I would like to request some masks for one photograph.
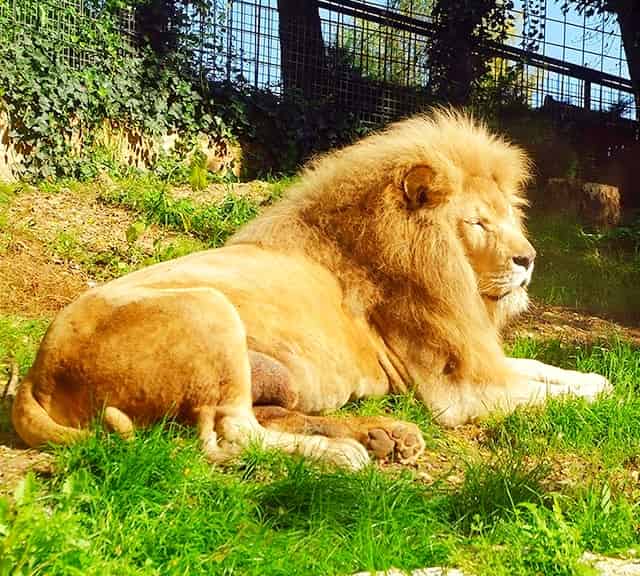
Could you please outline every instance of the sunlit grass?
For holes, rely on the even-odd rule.
[[[578,346],[554,340],[521,338],[509,345],[509,354],[537,359],[563,367],[602,373],[614,383],[614,393],[591,404],[575,398],[551,399],[544,407],[519,409],[509,416],[495,416],[480,424],[477,439],[439,428],[430,412],[411,394],[352,402],[336,415],[387,415],[417,423],[425,436],[428,450],[462,469],[455,482],[448,477],[451,467],[370,467],[357,473],[338,470],[299,458],[251,447],[236,462],[224,468],[211,466],[203,457],[193,431],[172,424],[139,431],[130,443],[98,430],[86,442],[55,450],[57,465],[51,478],[26,477],[10,499],[0,500],[0,576],[12,574],[261,574],[351,574],[358,571],[450,565],[478,575],[546,574],[592,574],[581,559],[584,550],[619,555],[640,547],[639,491],[629,479],[640,466],[640,351],[633,343],[616,339]],[[203,203],[174,199],[170,187],[136,174],[105,189],[102,199],[126,207],[137,214],[131,238],[151,222],[175,231],[178,236],[156,247],[153,255],[79,253],[72,236],[57,236],[54,249],[109,277],[219,243],[262,208],[255,201],[228,194],[221,202]],[[609,240],[586,236],[579,227],[534,215],[529,225],[539,253],[533,291],[543,302],[576,306],[603,313],[628,314],[639,290],[637,254]],[[34,320],[7,316],[0,318],[0,363],[15,357],[23,374],[32,361],[49,319]],[[580,463],[591,475],[572,481],[568,467],[566,484],[549,481],[565,460]],[[271,202],[290,184],[271,182]]]

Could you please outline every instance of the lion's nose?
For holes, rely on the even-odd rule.
[[[515,264],[524,268],[529,269],[535,258],[535,252],[528,253],[530,254],[524,255],[514,256],[512,259]]]

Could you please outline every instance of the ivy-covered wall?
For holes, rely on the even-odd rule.
[[[221,119],[210,115],[211,104],[205,101],[190,78],[167,62],[161,63],[149,49],[132,47],[130,38],[119,33],[120,11],[104,8],[87,11],[87,2],[44,3],[39,0],[0,0],[0,107],[4,121],[5,164],[19,160],[19,165],[13,167],[16,177],[39,178],[55,176],[90,177],[100,163],[120,161],[149,165],[171,143],[178,152],[191,146],[196,135],[201,131],[223,139],[231,137]]]

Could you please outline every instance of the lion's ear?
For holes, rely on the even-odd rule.
[[[404,176],[403,187],[404,195],[409,209],[414,210],[418,209],[435,199],[430,197],[432,192],[432,184],[435,177],[434,171],[430,167],[422,165],[413,168]]]

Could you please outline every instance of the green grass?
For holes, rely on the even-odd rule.
[[[357,474],[319,468],[299,459],[251,451],[233,468],[226,471],[214,470],[204,461],[192,436],[174,428],[164,432],[159,427],[139,435],[131,444],[97,434],[91,440],[58,453],[59,472],[47,484],[28,478],[19,488],[15,505],[0,507],[0,559],[0,574],[7,574],[10,565],[25,573],[68,574],[320,574],[349,573],[362,568],[385,567],[399,563],[413,566],[446,562],[456,537],[440,519],[444,499],[412,481],[409,475],[388,475],[371,468]]]
[[[0,576],[11,574],[342,574],[395,567],[406,569],[438,565],[459,566],[476,575],[561,575],[594,573],[581,559],[584,550],[613,555],[640,549],[640,492],[632,473],[640,468],[640,350],[633,343],[614,338],[580,347],[561,341],[520,338],[508,347],[512,355],[539,359],[559,366],[606,374],[614,384],[614,393],[591,404],[577,399],[554,399],[541,408],[520,409],[508,416],[496,416],[481,425],[479,441],[445,431],[435,424],[431,414],[411,395],[359,401],[346,406],[338,415],[390,415],[417,423],[423,431],[431,457],[445,464],[432,468],[368,468],[355,474],[281,454],[249,448],[238,462],[225,468],[212,468],[202,456],[193,432],[170,424],[138,432],[134,441],[124,442],[99,430],[83,443],[55,450],[56,468],[51,478],[27,476],[10,499],[0,500]],[[135,175],[104,188],[102,198],[135,211],[139,216],[126,234],[131,248],[125,253],[81,254],[72,234],[58,235],[53,250],[111,278],[138,267],[218,244],[261,209],[257,202],[229,194],[218,204],[175,199],[170,188],[154,177]],[[639,288],[637,251],[614,236],[587,236],[579,227],[534,215],[530,225],[539,256],[533,291],[543,301],[617,314],[628,313]],[[23,374],[31,362],[49,319],[36,320],[0,316],[0,360],[15,356]],[[157,244],[153,256],[134,254],[136,240],[152,222],[176,231],[177,237]],[[267,203],[280,196],[290,181],[269,183]],[[586,475],[572,478],[569,463],[575,463]]]
[[[101,194],[103,200],[124,206],[140,213],[146,221],[156,223],[177,231],[187,233],[213,247],[222,245],[227,238],[241,225],[255,216],[260,206],[250,199],[235,195],[231,190],[219,203],[197,203],[187,198],[175,199],[171,194],[169,185],[151,176],[137,176],[121,180]]]
[[[5,360],[10,358],[16,361],[19,367],[21,374],[24,374],[34,360],[36,351],[38,344],[43,336],[49,323],[49,319],[30,319],[17,316],[6,316],[0,315],[0,364]]]
[[[28,478],[17,490],[15,503],[4,502],[0,512],[0,556],[7,566],[22,566],[22,573],[153,574],[347,574],[365,569],[404,568],[446,564],[467,567],[477,574],[590,574],[579,558],[585,550],[615,555],[640,546],[637,493],[623,490],[615,477],[634,463],[638,451],[640,403],[633,394],[640,379],[640,362],[631,344],[615,341],[583,350],[553,342],[537,343],[528,340],[516,343],[513,350],[572,367],[595,369],[609,375],[617,388],[613,396],[589,405],[577,400],[553,400],[545,409],[523,410],[485,424],[487,439],[476,453],[461,455],[466,462],[462,484],[451,484],[443,477],[426,484],[413,469],[385,471],[372,467],[356,474],[324,467],[296,458],[250,448],[233,467],[212,469],[203,459],[192,432],[173,426],[140,432],[131,444],[99,432],[83,443],[57,451],[57,470],[51,479]],[[348,411],[362,415],[391,414],[417,422],[426,433],[429,448],[449,457],[460,456],[459,449],[432,421],[430,414],[411,397],[393,397],[351,404]],[[600,470],[586,481],[560,490],[545,485],[553,458],[581,458]],[[33,343],[38,332],[21,324]],[[29,359],[34,346],[26,345],[24,357]]]
[[[269,193],[267,200],[269,203],[280,199],[284,194],[287,189],[300,180],[300,176],[294,175],[296,176],[291,176],[274,179],[268,179],[267,183],[269,187]]]
[[[546,499],[541,483],[547,472],[547,466],[542,462],[536,462],[532,465],[525,461],[522,452],[505,451],[494,453],[491,458],[468,463],[465,470],[464,482],[450,503],[449,518],[459,531],[468,535],[478,532],[502,518],[509,518],[517,506],[523,503],[544,504]]]
[[[538,342],[531,340],[524,340],[515,344],[512,352],[516,355],[537,358],[549,363],[581,370],[605,374],[615,385],[615,393],[592,404],[580,399],[550,399],[543,409],[520,409],[502,419],[498,419],[489,425],[490,436],[497,445],[520,449],[532,454],[540,454],[552,449],[562,449],[591,458],[597,457],[608,466],[618,466],[636,457],[640,449],[640,350],[631,344],[615,340],[605,344],[583,347],[564,345],[556,341]]]
[[[597,574],[580,561],[583,549],[580,531],[568,521],[560,505],[556,499],[549,508],[529,503],[522,504],[515,508],[510,518],[499,523],[488,533],[480,537],[479,554],[483,564],[483,573],[504,576],[515,574],[570,576]]]
[[[123,247],[114,246],[98,251],[92,251],[82,244],[78,238],[78,234],[73,231],[63,230],[58,233],[51,243],[49,250],[57,258],[66,262],[72,262],[86,270],[91,277],[99,281],[106,281],[150,265],[182,256],[198,250],[207,248],[208,244],[189,235],[182,235],[167,239],[161,239],[155,242],[151,254],[141,248],[136,242],[137,237],[145,227],[144,223],[136,222],[130,228],[127,233],[128,244]]]
[[[3,232],[8,225],[8,208],[16,193],[16,186],[11,184],[1,183],[0,181],[0,233]]]
[[[81,248],[71,253],[68,257],[76,263],[80,265],[94,278],[100,281],[106,281],[153,264],[186,255],[192,252],[207,248],[207,244],[193,237],[186,235],[158,241],[154,243],[152,255],[148,254],[135,244],[135,240],[131,239],[125,248],[114,247],[98,252],[90,252]]]
[[[4,387],[10,377],[11,366],[12,362],[16,363],[21,375],[24,375],[34,360],[38,344],[44,334],[49,323],[48,319],[28,319],[15,316],[6,316],[0,315],[0,395],[4,391]],[[0,432],[7,432],[11,427],[9,414],[6,405],[0,401]]]
[[[0,256],[4,255],[10,243],[11,235],[9,232],[10,224],[9,213],[9,209],[14,198],[21,188],[21,184],[6,183],[0,182]]]
[[[531,290],[534,297],[548,304],[568,306],[627,320],[640,320],[640,233],[629,230],[629,234],[612,233],[604,234],[587,233],[583,228],[566,217],[554,216],[533,213],[529,223],[530,236],[538,252]]]
[[[218,247],[243,224],[255,217],[262,206],[268,205],[282,197],[285,190],[297,180],[296,176],[263,182],[263,198],[259,201],[252,198],[236,194],[231,183],[226,182],[227,191],[221,201],[209,202],[196,202],[188,198],[173,198],[170,185],[151,175],[136,174],[116,181],[113,186],[106,187],[101,194],[101,200],[124,206],[139,213],[146,222],[152,222],[189,235],[211,247]],[[203,189],[201,184],[193,188]]]

